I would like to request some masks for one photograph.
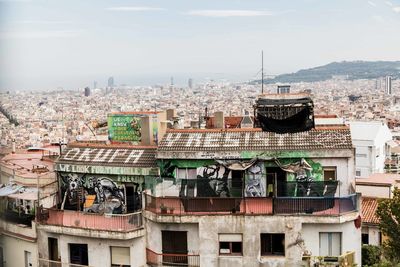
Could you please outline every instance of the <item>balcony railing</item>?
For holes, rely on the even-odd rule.
[[[336,267],[337,266],[341,267],[354,266],[355,262],[355,253],[356,252],[352,251],[350,252],[346,252],[346,253],[339,256],[303,256],[303,266],[307,267],[316,266]]]
[[[35,216],[30,214],[26,214],[21,212],[19,213],[15,211],[7,210],[5,210],[0,216],[7,222],[13,223],[16,224],[21,224],[30,227],[32,226],[32,220],[34,220]]]
[[[179,266],[196,267],[200,266],[200,256],[198,255],[180,254],[175,254],[157,253],[149,249],[146,249],[146,254],[147,264],[150,266]]]
[[[65,210],[49,209],[42,209],[38,217],[39,222],[42,224],[78,228],[110,231],[127,232],[136,230],[142,227],[142,213],[140,212],[125,214],[106,214],[102,215],[94,213],[87,213],[76,211]]]
[[[357,195],[353,194],[345,197],[282,197],[274,198],[274,214],[305,214],[328,215],[337,215],[353,211],[358,210],[357,199]]]
[[[145,209],[157,214],[174,215],[196,215],[219,214],[243,214],[247,213],[254,214],[272,214],[272,198],[227,198],[209,197],[191,198],[185,197],[181,198],[177,197],[156,197],[145,194]]]
[[[357,195],[352,195],[344,197],[289,197],[267,198],[236,198],[212,197],[206,198],[202,197],[198,198],[176,197],[156,197],[145,194],[145,209],[157,214],[170,215],[197,215],[220,214],[252,214],[256,215],[283,214],[303,214],[326,215],[337,215],[358,210]]]
[[[92,266],[76,264],[72,263],[68,263],[64,262],[51,260],[40,258],[38,259],[39,263],[39,267],[90,267]]]

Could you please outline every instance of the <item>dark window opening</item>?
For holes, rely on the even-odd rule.
[[[325,182],[326,181],[333,181],[337,180],[336,171],[336,167],[324,167],[323,172]]]
[[[87,244],[69,244],[70,254],[70,263],[74,264],[87,265],[88,265],[88,248]]]
[[[284,256],[285,254],[285,235],[283,234],[277,234],[273,233],[275,234],[261,234],[260,239],[261,237],[261,254],[262,256],[273,255],[279,255]]]
[[[162,253],[168,255],[163,255],[163,265],[170,265],[174,266],[179,265],[185,265],[188,263],[188,259],[187,255],[188,253],[187,238],[187,231],[162,231]]]
[[[369,243],[369,234],[367,233],[363,233],[361,237],[362,237],[362,244],[364,244],[368,245]]]
[[[244,171],[239,171],[233,170],[231,174],[232,176],[232,180],[231,191],[232,197],[240,197],[242,196],[243,186],[244,175]]]

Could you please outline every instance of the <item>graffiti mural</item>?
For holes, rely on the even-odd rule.
[[[248,168],[247,171],[246,181],[245,188],[245,196],[248,197],[266,197],[266,186],[265,175],[263,174],[264,166],[263,162],[257,162],[257,163]]]
[[[125,209],[125,203],[124,190],[120,187],[110,178],[103,176],[96,176],[92,175],[71,173],[65,174],[66,173],[60,174],[62,198],[62,208],[71,209],[79,209],[87,212],[104,213],[122,213]]]
[[[197,168],[197,197],[230,197],[230,192],[228,186],[228,180],[231,176],[231,171],[223,166],[219,165],[211,165]]]

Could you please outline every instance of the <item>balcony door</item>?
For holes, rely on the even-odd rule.
[[[88,265],[88,248],[87,244],[74,244],[70,243],[69,245],[70,253],[70,260],[71,266],[76,266],[73,264],[84,265]]]
[[[49,237],[48,240],[49,258],[49,260],[54,261],[60,261],[59,251],[58,246],[58,239]],[[50,265],[50,267],[54,267],[59,266],[57,263],[51,262]]]
[[[285,196],[286,194],[286,190],[285,186],[286,182],[286,172],[281,169],[282,168],[276,167],[268,167],[266,168],[267,186],[266,190],[267,192],[267,196],[270,197]]]
[[[187,255],[188,251],[187,242],[187,231],[162,231],[162,253],[168,255],[163,255],[163,265],[171,266],[180,265],[184,266],[188,264],[188,259]]]

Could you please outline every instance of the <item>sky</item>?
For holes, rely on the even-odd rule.
[[[274,75],[326,64],[333,61],[354,60],[400,60],[400,0],[278,0],[107,0],[0,0],[0,91],[12,90],[67,89],[81,88],[86,86],[93,87],[93,81],[97,81],[99,88],[106,85],[108,77],[113,76],[116,84],[149,85],[160,83],[168,84],[172,75],[176,84],[187,84],[188,78],[193,78],[196,83],[208,79],[240,81],[254,80],[261,67],[261,51],[264,50],[264,66],[266,73]]]

